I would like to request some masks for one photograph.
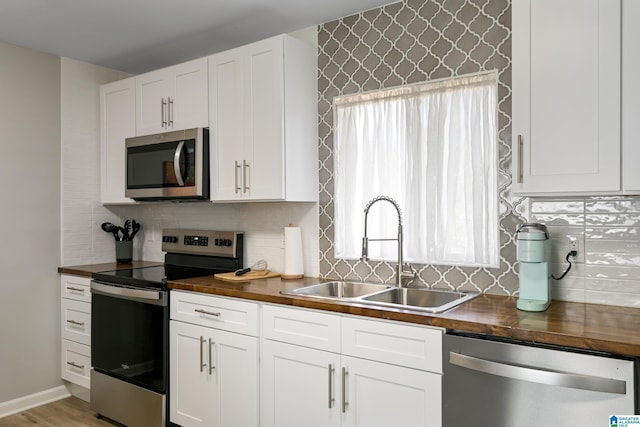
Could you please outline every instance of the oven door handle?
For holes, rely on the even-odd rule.
[[[166,305],[166,292],[155,290],[135,289],[105,284],[94,281],[92,281],[90,289],[92,293],[114,297],[122,299],[158,305]]]

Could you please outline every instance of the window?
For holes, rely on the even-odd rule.
[[[405,261],[417,263],[498,267],[499,260],[497,165],[497,72],[486,73],[343,96],[334,98],[335,254],[337,258],[360,259],[365,205],[379,194],[391,197],[401,206],[403,217]],[[377,203],[370,209],[368,221],[368,237],[373,238],[395,238],[397,234],[397,213],[390,203]],[[369,258],[381,260],[396,260],[397,246],[391,242],[370,242]]]

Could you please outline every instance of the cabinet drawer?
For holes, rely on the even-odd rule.
[[[259,331],[258,324],[258,305],[255,303],[242,301],[234,299],[179,291],[171,291],[171,301],[170,305],[171,319],[248,335],[257,336]]]
[[[61,322],[62,338],[74,341],[81,344],[90,345],[91,319],[91,303],[66,299],[62,299],[62,311]]]
[[[91,365],[90,350],[89,346],[63,339],[62,342],[62,356],[61,377],[66,380],[86,388],[90,388],[90,369]]]
[[[341,320],[340,316],[305,310],[273,306],[264,304],[263,309],[263,337],[269,339],[334,352],[340,352],[340,328]]]
[[[434,328],[415,326],[372,320],[367,320],[345,317],[342,321],[342,353],[348,355],[438,373],[442,373],[442,330]]]
[[[90,302],[91,300],[90,286],[91,278],[68,275],[61,275],[61,297],[81,301]]]

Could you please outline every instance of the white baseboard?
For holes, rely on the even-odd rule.
[[[45,404],[65,398],[71,395],[65,386],[63,385],[53,388],[5,402],[0,403],[0,418],[4,417],[27,410],[31,408]]]

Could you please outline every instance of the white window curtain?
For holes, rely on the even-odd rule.
[[[401,207],[403,216],[405,261],[417,263],[495,267],[499,265],[497,171],[497,72],[486,73],[338,97],[334,98],[334,192],[335,224],[334,248],[336,258],[355,259],[360,258],[365,206],[374,196],[385,195],[395,199]],[[397,233],[397,213],[390,203],[380,202],[371,207],[368,220],[368,238],[395,238]],[[379,260],[396,260],[397,248],[393,242],[370,242],[369,258]]]

